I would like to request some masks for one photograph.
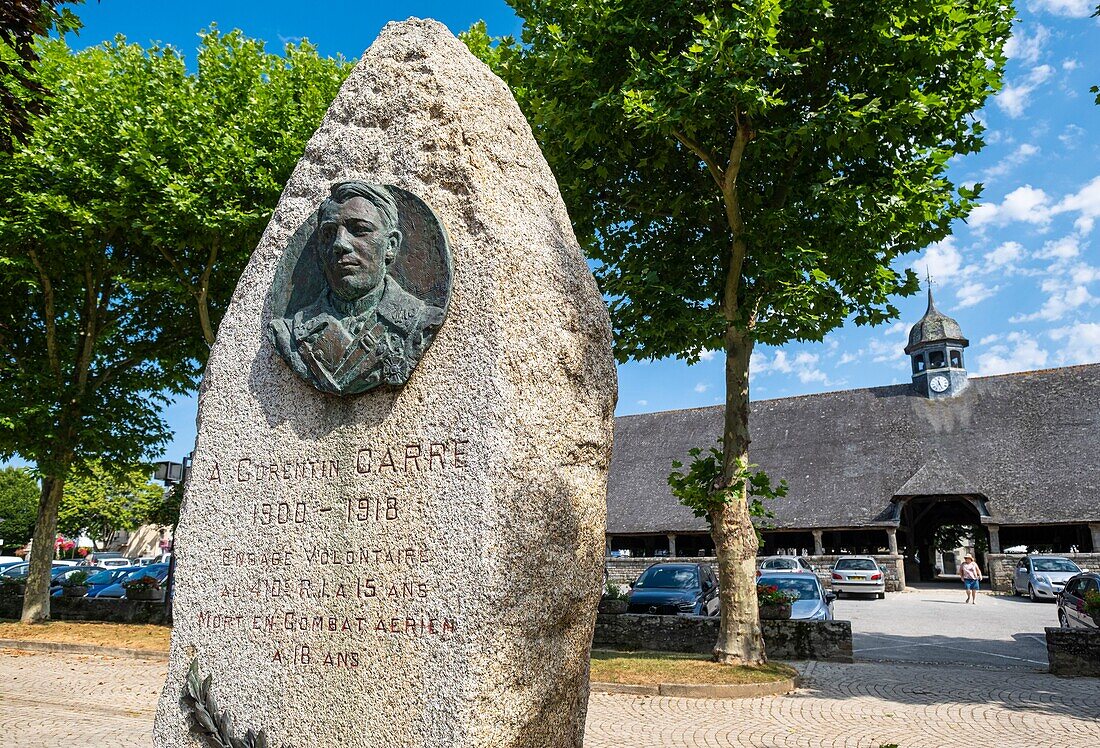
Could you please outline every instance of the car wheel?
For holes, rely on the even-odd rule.
[[[1059,609],[1058,613],[1058,617],[1059,623],[1061,628],[1069,628],[1069,623],[1068,619],[1064,610]]]
[[[1039,599],[1034,590],[1033,585],[1029,583],[1028,588],[1028,594],[1032,602],[1039,602]]]
[[[881,600],[886,598],[886,596],[885,592],[880,592],[878,593],[877,594],[877,598]]]

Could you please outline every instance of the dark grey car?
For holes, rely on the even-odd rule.
[[[1086,572],[1073,577],[1066,582],[1064,589],[1057,597],[1058,615],[1059,624],[1064,628],[1100,628],[1095,620],[1087,611],[1085,605],[1085,594],[1092,592],[1100,594],[1100,573],[1094,572]]]

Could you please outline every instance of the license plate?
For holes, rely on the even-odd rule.
[[[853,581],[863,581],[867,578],[863,576],[851,576],[849,579]]]

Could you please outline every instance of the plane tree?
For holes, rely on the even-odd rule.
[[[34,464],[42,480],[22,619],[29,623],[49,618],[48,573],[66,480],[93,465],[119,474],[157,454],[170,435],[160,412],[173,396],[194,390],[223,310],[284,183],[348,70],[344,61],[322,59],[308,43],[287,46],[284,56],[264,52],[263,43],[214,30],[203,34],[195,71],[190,73],[181,54],[169,47],[131,45],[123,39],[77,52],[57,40],[40,44],[35,71],[38,82],[52,93],[48,112],[33,122],[33,132],[0,158],[0,390],[0,459],[17,455]]]
[[[701,0],[508,0],[524,24],[521,39],[491,39],[479,24],[464,35],[469,46],[511,86],[557,178],[576,230],[610,305],[619,361],[675,357],[694,363],[705,350],[721,351],[725,360],[725,418],[719,455],[700,451],[687,471],[672,475],[677,494],[709,520],[718,558],[722,618],[714,655],[719,662],[754,664],[765,660],[755,592],[755,557],[758,546],[750,515],[752,497],[773,495],[777,488],[749,463],[749,360],[755,345],[818,340],[844,323],[882,324],[899,314],[891,297],[915,293],[919,282],[897,259],[947,236],[952,222],[968,215],[980,188],[954,185],[945,174],[951,157],[976,151],[983,145],[978,110],[1000,85],[1013,12],[1007,0],[747,0],[728,4]]]

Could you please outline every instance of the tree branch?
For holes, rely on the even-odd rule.
[[[679,131],[673,130],[672,133],[676,140],[686,147],[702,160],[708,168],[709,172],[719,189],[723,190],[724,176],[713,155],[710,151],[693,139]]]
[[[43,288],[45,316],[47,356],[51,371],[59,387],[62,383],[62,373],[58,352],[56,322],[55,296],[53,287],[50,279],[38,257],[36,250],[32,248],[28,250],[28,255],[38,272]]]
[[[209,282],[218,255],[219,245],[216,240],[212,242],[205,267],[199,281],[199,287],[197,296],[200,324],[204,338],[208,346],[213,346],[215,337],[210,318],[208,299]]]

